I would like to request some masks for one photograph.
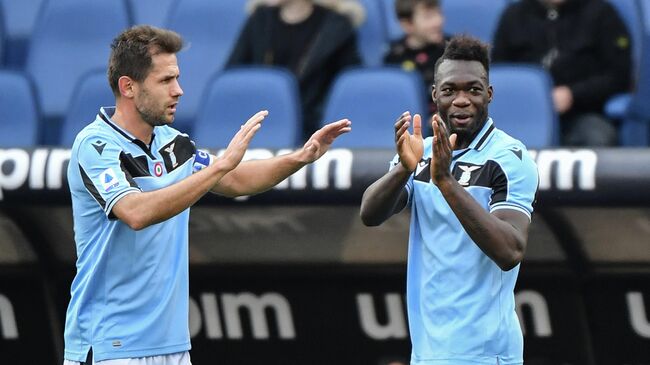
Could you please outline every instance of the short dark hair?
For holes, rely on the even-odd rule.
[[[486,72],[487,77],[489,74],[489,65],[490,61],[489,56],[489,46],[485,43],[474,37],[463,34],[452,37],[447,43],[443,55],[439,57],[434,66],[434,75],[437,76],[437,72],[440,65],[444,60],[478,61],[482,64]]]
[[[399,20],[411,20],[413,16],[414,10],[416,6],[421,3],[427,8],[439,8],[440,6],[439,0],[395,0],[395,12]]]
[[[112,41],[107,74],[110,86],[116,96],[119,96],[119,90],[118,81],[121,76],[127,76],[138,82],[142,82],[147,76],[152,66],[152,56],[159,53],[177,53],[182,49],[183,45],[182,37],[178,33],[168,30],[146,25],[140,25],[129,28],[120,34]]]

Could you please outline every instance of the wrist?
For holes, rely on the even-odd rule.
[[[209,170],[213,173],[226,173],[234,169],[235,166],[231,166],[233,165],[222,156],[221,157],[215,158],[211,164],[205,168],[203,169]]]
[[[400,160],[400,163],[397,165],[399,166],[405,171],[409,173],[411,173],[416,170],[417,164],[416,164],[412,167],[414,168],[411,168],[405,164],[403,160]]]
[[[398,164],[392,169],[395,170],[395,173],[404,177],[407,177],[411,175],[415,169],[411,170],[407,167],[400,163],[401,164]]]
[[[291,164],[300,166],[301,167],[313,162],[311,159],[311,155],[307,149],[303,147],[284,156],[288,158]]]
[[[451,174],[448,173],[440,176],[437,176],[433,179],[432,180],[435,185],[443,192],[447,190],[453,186],[453,184],[457,183],[455,179],[453,178]]]

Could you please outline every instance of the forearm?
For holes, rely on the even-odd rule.
[[[522,260],[526,243],[525,233],[521,232],[511,224],[486,211],[457,181],[450,177],[437,183],[439,189],[454,213],[467,233],[480,249],[498,265],[502,270],[507,271],[513,268]]]
[[[406,195],[404,188],[412,172],[407,170],[400,165],[398,165],[367,188],[363,195],[360,210],[360,215],[364,224],[368,226],[375,226],[379,225],[396,213],[403,209],[406,203]]]
[[[269,159],[244,161],[222,179],[212,186],[211,191],[214,193],[231,197],[257,194],[266,191],[270,189],[303,167],[308,163],[302,155],[302,149],[289,154],[274,157]]]
[[[129,194],[121,199],[113,208],[113,214],[132,228],[136,230],[142,229],[154,224],[162,222],[180,213],[191,206],[210,190],[228,171],[222,164],[217,162],[175,184],[158,190],[140,193]]]

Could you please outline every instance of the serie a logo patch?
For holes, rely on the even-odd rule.
[[[112,168],[108,168],[102,172],[99,176],[99,180],[102,185],[104,192],[108,192],[113,189],[119,186],[119,181],[117,178],[116,174]]]

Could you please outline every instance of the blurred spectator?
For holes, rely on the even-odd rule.
[[[395,0],[395,12],[405,35],[402,39],[392,42],[389,50],[384,58],[384,64],[398,64],[403,69],[408,71],[419,70],[424,80],[429,109],[429,115],[433,115],[437,110],[436,106],[432,99],[431,90],[434,80],[434,64],[444,51],[445,41],[449,38],[442,32],[445,20],[438,0]]]
[[[602,114],[605,102],[614,94],[629,91],[631,82],[631,39],[623,21],[613,7],[603,0],[522,0],[510,5],[503,13],[495,36],[492,57],[492,62],[523,62],[540,64],[550,72],[555,84],[552,97],[561,122],[561,144],[569,146],[611,146],[617,143],[616,125]]]
[[[363,16],[363,9],[359,3],[357,8],[351,0],[335,2],[331,0],[318,2],[314,0],[254,0],[248,3],[252,13],[246,23],[228,60],[226,67],[256,64],[281,66],[289,69],[296,75],[300,89],[303,114],[303,134],[308,137],[319,128],[324,99],[334,78],[344,68],[361,64],[353,22],[359,22]]]

